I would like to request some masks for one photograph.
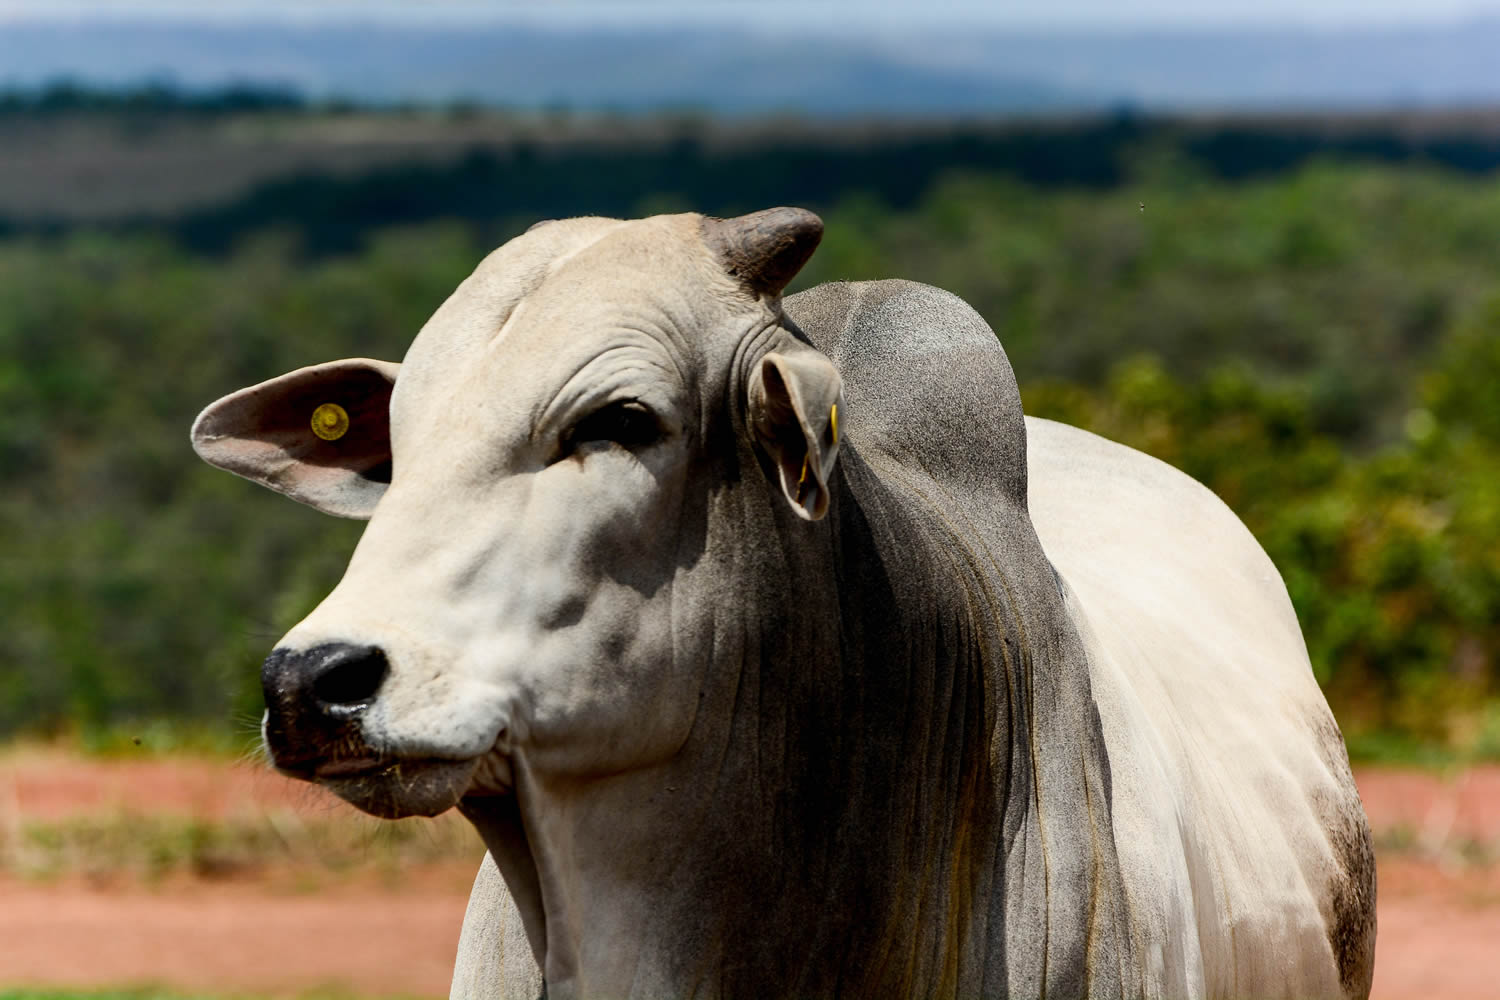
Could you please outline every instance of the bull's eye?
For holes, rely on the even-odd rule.
[[[564,443],[563,453],[567,455],[583,445],[593,443],[613,443],[628,449],[637,449],[656,443],[663,435],[661,427],[653,413],[641,403],[632,400],[613,403],[591,413],[576,424],[568,435]]]

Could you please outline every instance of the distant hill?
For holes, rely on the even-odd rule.
[[[469,101],[518,107],[641,110],[692,108],[719,113],[801,112],[815,115],[982,114],[1097,109],[1125,104],[1145,109],[1407,107],[1500,102],[1495,53],[1500,51],[1500,19],[1402,27],[1213,29],[1017,32],[851,24],[837,36],[784,25],[777,32],[703,23],[680,27],[488,22],[426,25],[329,21],[96,20],[0,20],[0,87],[35,88],[62,77],[111,86],[159,78],[187,88],[212,88],[245,81],[290,87],[314,99],[338,98],[378,104]]]
[[[379,104],[469,101],[526,108],[563,107],[635,111],[685,107],[723,113],[802,112],[820,114],[1004,113],[1098,106],[1100,98],[989,69],[948,70],[936,63],[907,60],[869,41],[794,40],[707,28],[562,30],[531,26],[488,25],[463,29],[398,27],[367,24],[222,24],[143,22],[0,23],[0,87],[35,88],[62,77],[104,85],[134,85],[145,79],[161,79],[183,88],[210,88],[248,81],[291,87],[315,99],[338,98]]]
[[[1500,101],[1500,16],[1424,25],[1255,28],[1053,33],[991,33],[949,37],[922,48],[928,59],[954,72],[982,72],[995,68],[1075,92],[1107,95],[1115,100],[1150,109],[1228,108],[1333,109],[1487,104]]]

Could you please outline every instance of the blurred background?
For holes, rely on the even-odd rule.
[[[324,517],[197,462],[186,441],[196,410],[224,393],[303,365],[355,354],[398,360],[424,320],[487,251],[541,218],[696,210],[723,216],[788,203],[823,214],[827,238],[797,283],[902,276],[952,289],[983,313],[1012,357],[1028,411],[1076,423],[1161,457],[1207,483],[1243,518],[1281,568],[1304,629],[1314,669],[1343,727],[1381,843],[1382,904],[1377,996],[1491,996],[1500,905],[1500,543],[1500,9],[1454,0],[1146,0],[631,2],[232,2],[0,0],[0,744],[0,999],[132,986],[203,993],[442,994],[478,844],[458,822],[375,824],[272,776],[254,761],[261,657],[337,581],[361,526]],[[283,936],[248,946],[247,926]]]

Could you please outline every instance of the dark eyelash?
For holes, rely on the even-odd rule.
[[[656,443],[663,435],[662,429],[651,411],[639,402],[631,400],[610,404],[585,417],[574,426],[566,438],[564,452],[568,454],[581,445],[593,442],[607,442],[617,444],[628,449],[637,449]]]

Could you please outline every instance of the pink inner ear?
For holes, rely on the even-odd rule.
[[[194,447],[206,461],[322,509],[348,516],[365,516],[390,480],[389,403],[396,366],[377,362],[345,361],[307,368],[237,392],[212,405],[199,418],[193,430]],[[314,434],[310,420],[315,409],[326,402],[338,404],[349,414],[349,430],[337,440],[327,441]]]

